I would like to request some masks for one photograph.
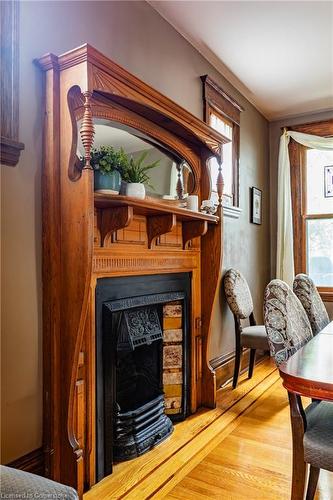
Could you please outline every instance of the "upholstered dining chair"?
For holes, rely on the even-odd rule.
[[[325,307],[316,286],[311,278],[305,274],[298,274],[295,278],[293,284],[293,290],[300,301],[309,319],[313,334],[314,336],[321,331],[329,322],[329,317]]]
[[[303,500],[306,478],[307,464],[311,465],[308,483],[306,500],[311,500],[314,496],[318,480],[320,468],[333,471],[333,403],[315,400],[303,410],[301,396],[288,392],[290,407],[293,447],[292,500]],[[287,284],[277,279],[270,282],[266,287],[264,299],[264,322],[266,327],[271,354],[278,366],[285,361],[313,337],[311,326],[302,304]]]
[[[250,348],[250,360],[248,372],[248,377],[251,378],[253,374],[256,350],[267,350],[269,349],[265,327],[262,325],[257,325],[255,319],[253,312],[253,303],[251,294],[247,283],[243,275],[238,270],[230,269],[224,274],[224,290],[228,304],[234,317],[236,346],[235,353],[235,362],[233,380],[233,390],[237,387],[241,363],[243,348]],[[242,327],[241,320],[249,319],[250,326]]]
[[[79,497],[76,491],[72,488],[49,479],[28,472],[5,466],[0,465],[0,498],[40,499],[79,500]]]

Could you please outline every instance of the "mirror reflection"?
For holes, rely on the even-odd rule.
[[[131,195],[131,191],[137,183],[144,184],[147,196],[173,200],[185,198],[194,188],[194,179],[192,171],[188,164],[180,155],[137,130],[117,122],[94,118],[95,132],[91,164],[95,171],[95,191],[109,193],[117,193]],[[84,155],[84,149],[79,134],[78,145],[78,155],[81,159]],[[130,192],[125,191],[126,184],[134,184],[128,187]],[[78,123],[79,131],[81,123]]]

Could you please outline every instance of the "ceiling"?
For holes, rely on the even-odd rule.
[[[181,34],[221,73],[269,119],[274,120],[293,115],[333,109],[333,1],[327,1],[175,1],[149,1],[150,5],[157,11]]]

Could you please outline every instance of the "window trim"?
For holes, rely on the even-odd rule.
[[[232,128],[231,140],[232,148],[232,158],[231,162],[232,174],[232,187],[231,185],[232,194],[223,193],[223,197],[230,199],[230,203],[226,203],[222,205],[232,207],[239,205],[235,205],[235,181],[234,168],[235,170],[234,161],[234,147],[233,143],[234,137],[234,123],[227,117],[216,109],[209,106],[208,110],[207,108],[208,116],[207,122],[211,127],[211,116],[213,115],[217,117]],[[216,186],[212,186],[212,191],[216,194]],[[221,146],[224,147],[225,145]]]
[[[1,32],[0,36],[1,44],[1,51],[2,73],[7,76],[1,80],[2,87],[1,90],[1,102],[0,127],[1,131],[0,142],[0,166],[6,166],[15,167],[19,161],[22,149],[24,151],[24,144],[19,141],[19,75],[20,69],[19,48],[20,2],[15,1],[1,3]]]
[[[305,163],[306,152],[307,148],[298,143],[291,138],[289,145],[290,173],[291,185],[293,226],[294,250],[294,260],[295,274],[306,273],[306,219],[327,218],[327,214],[314,214],[308,215],[306,212],[306,186]],[[289,130],[311,134],[325,137],[333,135],[333,120],[323,121],[303,124],[286,128]],[[333,287],[317,287],[322,299],[326,302],[333,302]]]
[[[233,130],[232,135],[232,162],[233,184],[232,204],[223,204],[224,210],[224,215],[235,218],[239,217],[241,210],[239,207],[239,167],[240,145],[240,114],[244,109],[214,81],[207,75],[202,75],[201,79],[203,83],[203,114],[204,120],[209,126],[210,122],[210,114],[213,113],[225,120],[231,122]]]

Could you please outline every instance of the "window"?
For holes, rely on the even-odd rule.
[[[291,176],[293,208],[294,242],[295,273],[306,272],[313,280],[325,301],[333,300],[333,199],[327,185],[328,181],[327,169],[333,168],[333,151],[324,151],[307,148],[291,140],[289,148],[290,152]],[[333,120],[329,122],[321,122],[317,124],[300,126],[292,128],[295,130],[325,136],[333,135]]]
[[[232,134],[233,128],[232,123],[227,120],[215,111],[210,110],[209,119],[209,125],[229,139],[231,142],[223,145],[223,172],[224,184],[223,201],[227,204],[233,205],[233,174],[232,153]],[[218,163],[215,157],[210,160],[211,177],[213,189],[213,193],[216,185],[218,172]]]
[[[239,104],[219,87],[215,82],[206,75],[201,77],[203,84],[204,112],[204,119],[210,126],[231,140],[223,146],[223,159],[222,172],[224,180],[223,205],[225,208],[224,215],[235,217],[239,217],[239,149],[240,127],[240,114],[243,109]],[[216,187],[216,183],[218,172],[218,163],[216,159],[211,159],[210,163],[212,186],[212,198],[217,198]]]

